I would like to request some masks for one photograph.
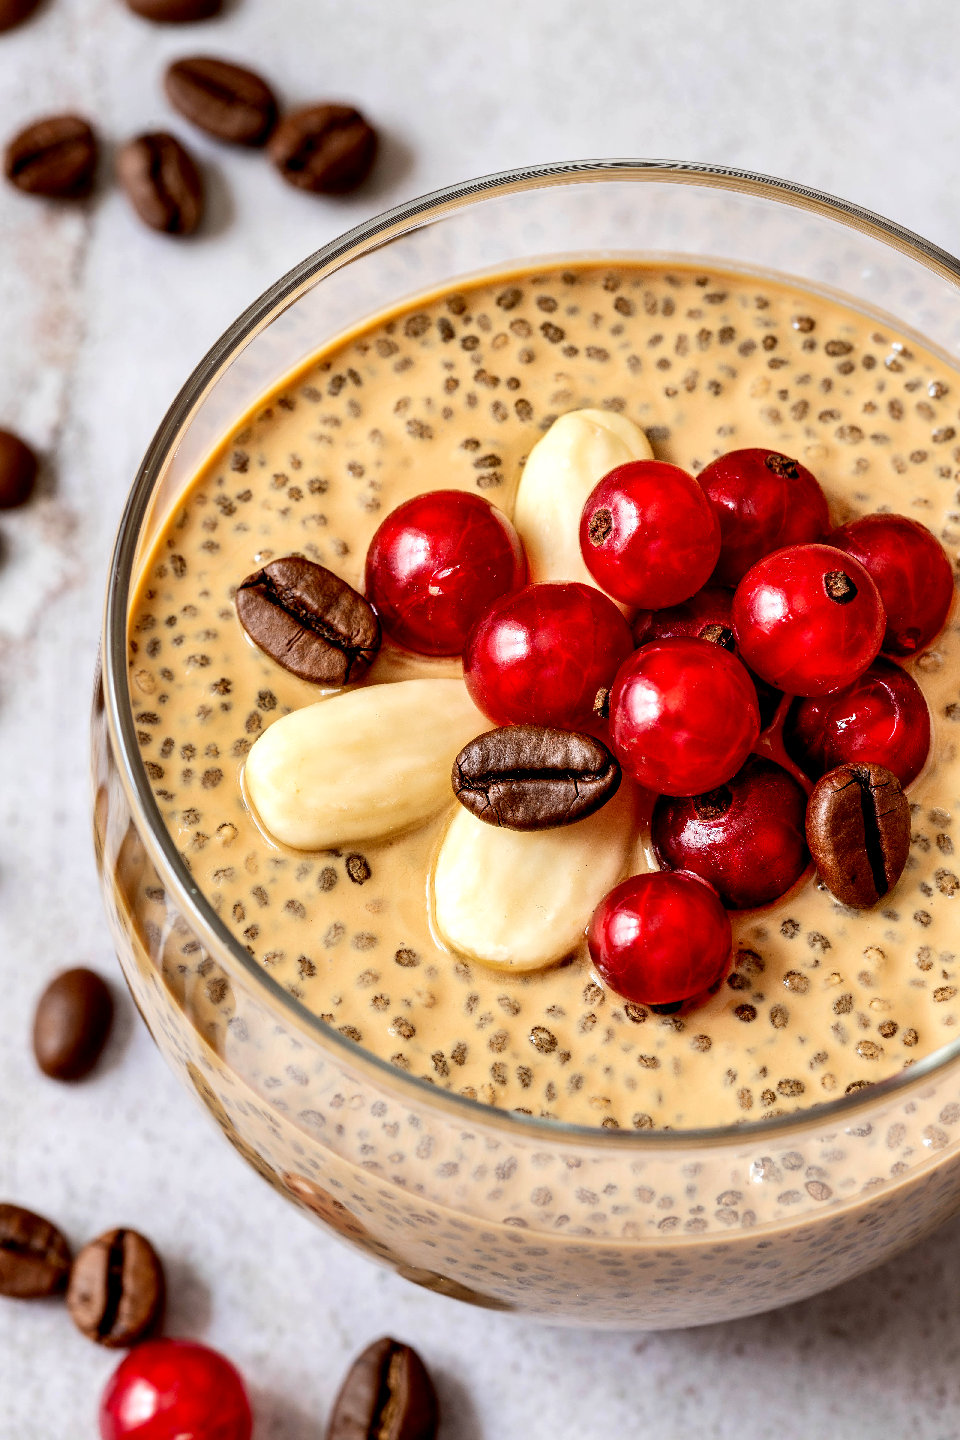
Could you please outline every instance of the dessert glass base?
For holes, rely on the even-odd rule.
[[[481,1104],[409,1074],[364,1050],[314,1013],[249,955],[204,896],[162,820],[143,760],[127,684],[127,625],[136,577],[184,488],[210,452],[263,395],[325,343],[413,297],[536,266],[646,262],[737,271],[841,299],[951,363],[960,333],[960,268],[953,259],[885,221],[812,192],[739,172],[658,162],[618,162],[548,167],[482,180],[410,203],[359,228],[311,258],[258,301],[202,362],[173,405],[146,457],[123,518],[107,599],[102,673],[94,710],[95,833],[104,894],[121,964],[138,1007],[159,1046],[238,1150],[274,1187],[349,1241],[426,1289],[566,1324],[652,1329],[704,1323],[762,1311],[832,1286],[904,1248],[956,1209],[960,1186],[960,1043],[945,1047],[887,1080],[792,1115],[709,1129],[630,1130],[567,1124]]]

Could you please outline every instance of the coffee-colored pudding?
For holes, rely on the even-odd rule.
[[[856,913],[840,906],[811,873],[774,906],[734,915],[735,965],[708,1002],[668,1016],[623,1001],[596,981],[584,944],[557,964],[519,973],[476,962],[441,945],[431,914],[428,878],[457,802],[387,840],[314,852],[280,846],[258,825],[244,795],[244,762],[254,742],[279,718],[324,697],[252,645],[237,620],[233,594],[243,578],[272,559],[300,552],[362,589],[365,552],[378,523],[399,503],[430,488],[477,490],[510,515],[526,456],[558,416],[585,406],[626,416],[644,429],[657,455],[696,473],[722,451],[760,445],[797,457],[820,478],[836,524],[884,507],[923,521],[954,555],[960,540],[957,426],[960,378],[949,365],[885,324],[826,297],[747,275],[646,267],[585,265],[501,276],[382,315],[313,357],[258,404],[195,476],[144,565],[130,617],[130,688],[141,751],[165,823],[200,889],[253,957],[292,994],[351,1040],[407,1072],[500,1108],[587,1125],[651,1128],[716,1125],[809,1107],[892,1074],[955,1037],[960,1004],[953,909],[959,888],[953,816],[959,802],[960,636],[952,618],[932,647],[907,664],[930,704],[934,740],[927,766],[909,789],[914,831],[906,873],[877,910]],[[419,658],[386,642],[362,684],[459,677],[459,662]],[[617,804],[635,806],[636,834],[622,873],[649,867],[648,801],[625,791]],[[213,982],[203,1002],[213,1020],[230,998]]]

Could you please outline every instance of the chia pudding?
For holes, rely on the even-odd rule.
[[[142,756],[164,821],[196,884],[254,959],[284,988],[350,1040],[407,1073],[500,1109],[603,1128],[680,1129],[736,1123],[811,1107],[890,1076],[956,1037],[960,994],[951,909],[960,885],[952,820],[960,796],[958,630],[952,617],[933,645],[906,663],[930,705],[933,739],[927,765],[908,790],[914,828],[904,877],[876,911],[843,908],[811,873],[774,905],[733,915],[734,963],[723,985],[704,1004],[667,1016],[621,1000],[593,974],[585,943],[560,963],[525,974],[496,969],[445,949],[431,920],[427,880],[453,806],[390,839],[315,854],[282,846],[263,833],[245,799],[242,771],[251,746],[279,717],[313,703],[324,693],[279,666],[247,639],[234,612],[235,587],[252,571],[283,555],[302,553],[362,590],[365,554],[379,522],[401,502],[430,489],[478,491],[509,515],[528,453],[558,416],[585,407],[626,415],[644,430],[657,456],[695,473],[726,450],[759,445],[795,456],[821,480],[835,525],[875,510],[898,510],[926,524],[954,556],[960,543],[957,425],[960,379],[947,364],[886,324],[820,294],[742,274],[647,266],[582,264],[502,275],[410,303],[327,346],[258,403],[191,481],[142,566],[129,620],[130,694]],[[459,662],[415,656],[386,641],[363,683],[459,676]],[[209,976],[198,1003],[211,1026],[230,1017],[227,982]],[[647,813],[640,801],[636,841],[625,874],[653,868]],[[134,908],[162,924],[163,904],[145,877]]]

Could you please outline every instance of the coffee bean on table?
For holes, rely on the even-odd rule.
[[[118,153],[116,162],[117,176],[137,214],[147,226],[164,233],[185,236],[195,231],[202,217],[204,195],[203,180],[192,157],[175,137],[165,132],[154,132],[141,135],[125,144]]]
[[[38,6],[40,0],[0,0],[0,32],[8,30],[19,24],[29,16]]]
[[[220,13],[222,6],[222,0],[125,0],[129,9],[143,18],[159,23],[187,23],[207,19]]]
[[[531,725],[513,725],[486,732],[467,744],[458,755],[452,769],[452,786],[459,802],[476,817],[492,825],[522,831],[540,830],[571,824],[595,812],[617,792],[622,778],[619,764],[604,744],[590,735]]]
[[[164,1271],[160,1260],[149,1240],[134,1230],[116,1229],[104,1234],[84,1247],[75,1258],[70,1274],[66,1297],[67,1308],[78,1329],[88,1338],[109,1348],[131,1347],[155,1330],[161,1318],[165,1295]]]
[[[20,437],[11,432],[0,429],[0,509],[12,508],[25,502],[31,494],[36,475],[38,462],[34,453]]]
[[[366,599],[336,574],[302,557],[290,556],[276,560],[242,580],[234,598],[240,623],[257,646],[283,667],[306,681],[325,686],[342,686],[361,678],[380,649],[381,634],[379,621]]]
[[[906,864],[910,842],[910,808],[897,777],[877,764],[847,764],[834,769],[818,781],[809,798],[806,819],[807,843],[821,878],[833,895],[844,904],[857,909],[871,908],[896,884]]]
[[[66,1285],[70,1267],[70,1252],[66,1239],[57,1227],[43,1217],[16,1205],[0,1202],[0,1295],[13,1298],[40,1298],[60,1293]]]
[[[255,72],[213,57],[197,56],[175,61],[167,70],[164,83],[166,93],[172,105],[191,122],[220,140],[248,146],[260,146],[266,142],[277,120],[277,101],[268,86]]]
[[[377,134],[360,113],[352,107],[335,104],[320,104],[295,110],[282,118],[269,141],[269,155],[284,179],[294,187],[316,193],[342,194],[358,186],[367,176],[375,159],[378,142]]]
[[[22,192],[49,198],[78,199],[90,194],[99,155],[97,141],[91,126],[81,117],[70,114],[46,117],[32,123],[15,135],[7,144],[4,155],[4,171],[8,180]]]
[[[113,1001],[108,987],[97,973],[85,968],[74,968],[57,975],[41,995],[35,1014],[33,1036],[34,1055],[40,1068],[48,1077],[64,1081],[78,1080],[90,1072],[98,1060],[108,1037],[113,1015]]]
[[[430,1377],[421,1359],[412,1348],[387,1336],[371,1344],[351,1366],[335,1402],[326,1433],[326,1440],[435,1440],[439,1421],[437,1397]]]

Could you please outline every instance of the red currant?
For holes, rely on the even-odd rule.
[[[800,784],[780,766],[764,756],[751,756],[741,771],[726,784],[706,794],[688,798],[661,797],[654,808],[651,837],[658,860],[669,869],[692,871],[715,888],[723,904],[732,909],[751,909],[771,903],[790,889],[810,863],[805,835],[806,794]]]
[[[796,699],[788,711],[783,732],[784,746],[789,756],[813,780],[842,764],[858,762],[879,764],[893,773],[906,788],[922,770],[929,750],[931,734],[929,710],[920,687],[905,671],[890,661],[880,658],[852,684],[827,696]]]
[[[716,515],[697,481],[677,466],[654,460],[638,460],[617,467],[601,480],[587,499],[580,521],[580,544],[585,563],[599,586],[623,604],[653,609],[674,605],[697,592],[710,576],[719,554],[720,530]]]
[[[475,704],[498,725],[531,723],[546,726],[574,728],[593,719],[598,692],[610,686],[618,667],[633,650],[630,630],[618,607],[606,596],[588,584],[573,582],[534,584],[494,602],[470,633],[464,653],[464,679]]]
[[[737,654],[732,615],[733,591],[725,586],[705,586],[692,597],[678,605],[654,612],[641,612],[634,620],[632,628],[635,642],[639,645],[654,639],[672,638],[676,636],[691,636],[707,640]],[[758,676],[750,674],[756,690],[762,728],[766,728],[773,721],[782,698],[781,693]]]
[[[736,643],[733,630],[732,613],[733,590],[720,586],[707,586],[677,605],[654,611],[643,611],[634,618],[632,629],[635,642],[638,646],[651,640],[685,636],[705,639],[733,652]]]
[[[646,1005],[675,1005],[703,993],[722,978],[730,959],[732,944],[731,921],[712,888],[694,875],[664,871],[634,876],[611,890],[593,913],[587,932],[590,953],[597,972],[607,985],[627,1000]]]
[[[943,628],[953,597],[954,583],[951,563],[942,545],[925,526],[903,515],[877,513],[841,526],[829,536],[829,542],[860,562],[877,585],[886,614],[886,628],[882,648],[887,654],[910,655],[925,647]]]
[[[471,627],[491,602],[523,584],[527,570],[521,542],[509,519],[479,495],[452,490],[433,490],[406,501],[385,518],[373,536],[366,558],[366,593],[391,639],[417,653],[432,655],[460,655]]]
[[[766,555],[785,546],[820,540],[829,528],[827,499],[814,475],[792,458],[764,449],[754,448],[732,451],[709,463],[697,478],[718,515],[721,532],[721,552],[713,577],[718,583],[735,586],[754,563]]]
[[[145,1342],[129,1353],[112,1374],[101,1400],[99,1423],[102,1440],[251,1440],[252,1414],[243,1381],[234,1366],[219,1353],[199,1343],[184,1340],[162,1339]]]
[[[610,697],[610,741],[624,769],[641,785],[655,792],[672,795],[696,795],[721,785],[739,770],[759,737],[759,715],[755,690],[743,664],[726,650],[700,639],[680,637],[644,644],[620,667]]]
[[[885,625],[883,608],[877,588],[865,569],[853,557],[838,558],[837,551],[828,545],[810,544],[785,548],[757,562],[746,574],[735,592],[733,611],[734,625],[743,660],[761,677],[790,695],[820,695],[851,682],[868,667],[879,651]]]

